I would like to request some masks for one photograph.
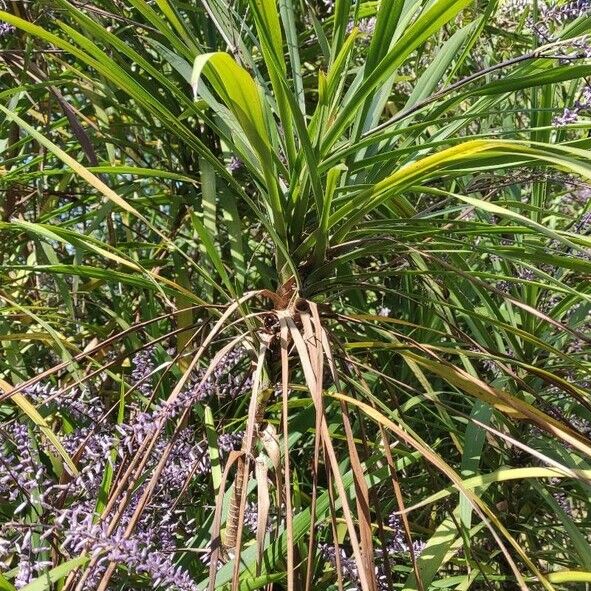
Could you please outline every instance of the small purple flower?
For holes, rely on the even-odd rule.
[[[567,125],[571,123],[574,123],[578,120],[579,110],[575,108],[565,108],[562,115],[554,117],[553,122],[554,127],[562,127]]]
[[[519,269],[518,270],[518,274],[519,278],[524,280],[531,281],[535,280],[535,276],[534,272],[530,269],[526,268],[521,268]]]
[[[256,503],[252,502],[248,502],[245,507],[244,518],[244,525],[248,530],[256,535],[258,523],[258,509]]]
[[[371,18],[360,19],[356,24],[352,21],[347,25],[346,30],[348,34],[352,32],[356,26],[361,35],[368,37],[374,33],[375,29],[376,21],[376,17],[369,17]]]
[[[14,33],[16,29],[13,25],[4,22],[0,22],[0,38],[5,37]]]
[[[368,35],[368,36],[373,34],[375,30],[376,21],[376,17],[372,17],[360,20],[358,24],[358,28],[360,33],[364,35]]]
[[[495,288],[501,291],[506,294],[509,294],[511,290],[511,283],[505,280],[500,280],[495,283]]]
[[[485,370],[495,374],[498,372],[498,368],[496,363],[494,360],[488,359],[482,359],[481,363]]]
[[[239,450],[242,444],[244,436],[244,431],[233,434],[223,434],[218,437],[218,447],[221,452],[227,454],[233,451]]]
[[[570,108],[565,108],[562,115],[558,116],[553,119],[553,125],[557,127],[564,126],[577,121],[580,113],[587,110],[591,109],[591,86],[586,86],[582,91],[580,99]]]
[[[341,576],[348,582],[357,583],[359,578],[358,570],[355,560],[347,554],[343,548],[339,546],[339,559],[341,572]],[[333,568],[337,568],[336,548],[333,544],[325,543],[319,544],[320,554],[324,560],[330,564]]]
[[[242,161],[237,156],[233,155],[232,155],[227,165],[227,170],[232,174],[234,174],[238,172],[242,169],[244,165]]]
[[[20,589],[27,585],[31,581],[33,577],[33,564],[29,556],[21,554],[19,556],[18,573],[16,579],[15,577],[14,585],[16,589]]]

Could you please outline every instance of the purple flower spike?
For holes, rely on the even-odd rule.
[[[579,100],[570,108],[565,108],[562,115],[558,116],[553,119],[553,125],[557,127],[564,126],[577,121],[580,113],[591,109],[591,86],[586,86],[583,91]]]
[[[149,396],[151,389],[151,375],[155,368],[154,359],[154,347],[150,346],[137,352],[134,356],[132,361],[134,367],[131,374],[132,383],[137,386],[139,392],[145,396]]]

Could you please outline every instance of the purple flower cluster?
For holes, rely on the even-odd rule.
[[[244,164],[237,156],[233,155],[232,155],[227,165],[227,169],[231,174],[235,174],[237,173],[243,168]]]
[[[34,454],[29,438],[28,428],[26,424],[14,423],[9,427],[10,438],[9,449],[2,459],[2,471],[0,475],[0,496],[4,497],[13,502],[23,496],[30,498],[43,482],[44,477],[43,468],[36,465]],[[15,515],[21,513],[27,505],[27,501],[23,501],[14,511]]]
[[[124,527],[119,527],[113,534],[109,535],[105,524],[97,521],[93,513],[79,506],[72,511],[63,511],[59,518],[59,523],[68,525],[64,545],[73,555],[88,549],[92,557],[97,559],[92,571],[85,582],[85,588],[89,591],[96,588],[97,583],[109,562],[126,565],[127,569],[140,575],[145,575],[151,579],[153,586],[182,591],[194,591],[196,587],[189,575],[183,568],[174,565],[172,552],[175,547],[168,547],[165,551],[157,549],[154,537],[155,532],[144,531],[128,537],[124,536]]]
[[[18,571],[14,581],[14,585],[18,590],[30,583],[32,579],[40,574],[50,566],[51,562],[42,558],[41,555],[48,552],[49,548],[45,546],[34,547],[32,543],[32,535],[33,531],[31,526],[23,526],[17,534],[13,549],[3,544],[0,548],[0,558],[4,558],[10,549],[18,555]]]
[[[517,269],[517,274],[519,278],[524,280],[531,281],[535,280],[536,277],[534,272],[530,269],[525,267],[521,267]]]
[[[379,591],[386,591],[390,588],[386,574],[385,562],[391,563],[393,559],[409,553],[410,550],[406,540],[400,519],[397,515],[391,514],[388,519],[388,525],[393,531],[389,533],[386,546],[375,550],[376,568],[375,574]],[[360,589],[359,580],[359,572],[354,558],[346,552],[343,547],[339,547],[339,559],[341,575],[347,585],[345,589],[356,590]],[[336,549],[333,544],[321,543],[319,547],[321,558],[330,564],[335,570],[338,566]],[[423,541],[418,540],[413,542],[413,551],[416,558],[420,555],[426,545]]]
[[[356,563],[354,558],[349,556],[343,547],[339,547],[339,559],[341,575],[348,583],[354,583],[354,589],[358,589],[358,581],[359,575]],[[337,568],[337,553],[334,544],[322,543],[319,546],[321,557],[335,569]]]
[[[16,30],[14,26],[8,23],[4,22],[0,22],[0,38],[5,37],[15,32],[15,30]]]
[[[83,451],[78,462],[79,475],[64,488],[75,495],[85,494],[92,496],[96,494],[100,486],[106,466],[111,460],[111,452],[115,443],[115,437],[104,429],[93,427],[80,427],[62,438],[62,444],[71,457],[78,453],[81,447]]]
[[[210,473],[211,465],[206,442],[198,439],[193,428],[184,428],[177,435],[173,441],[172,451],[159,480],[156,498],[160,495],[171,501],[175,500],[170,495],[181,490],[191,475],[204,475]],[[156,449],[154,453],[155,459],[160,456],[160,450]],[[167,439],[163,438],[162,442],[158,442],[163,446]]]
[[[24,393],[35,406],[40,406],[48,410],[66,413],[73,421],[88,420],[95,422],[100,420],[104,412],[104,408],[98,396],[92,396],[89,389],[85,388],[81,390],[75,388],[65,392],[48,384],[38,382],[24,389]]]
[[[374,33],[376,24],[376,17],[370,17],[359,20],[356,24],[352,22],[348,23],[346,30],[347,33],[351,33],[355,26],[361,35],[368,37]]]
[[[239,432],[234,434],[223,434],[218,437],[218,447],[221,452],[227,454],[233,451],[238,451],[241,447],[244,436],[244,432]]]
[[[553,119],[553,124],[558,127],[567,125],[576,122],[581,112],[591,109],[591,86],[586,86],[583,90],[580,99],[571,107],[564,108],[562,115],[558,116]]]
[[[226,355],[206,380],[204,370],[197,371],[189,387],[171,402],[154,403],[148,411],[133,402],[128,405],[130,415],[126,423],[116,424],[108,420],[107,411],[100,397],[91,395],[90,389],[65,391],[47,384],[36,384],[24,390],[27,397],[52,423],[69,425],[60,439],[68,454],[75,459],[79,475],[60,480],[51,462],[41,460],[41,455],[54,456],[56,452],[25,419],[17,418],[5,423],[0,434],[0,501],[11,503],[15,521],[10,530],[4,525],[0,539],[0,556],[9,568],[16,562],[14,585],[19,589],[54,565],[48,561],[47,540],[66,558],[87,550],[94,559],[84,583],[85,590],[95,590],[110,561],[122,566],[115,576],[127,573],[150,580],[150,588],[162,588],[181,591],[193,591],[195,586],[188,572],[175,563],[178,542],[195,537],[197,528],[190,505],[178,503],[183,493],[201,485],[211,469],[207,443],[195,427],[189,425],[180,427],[176,421],[196,400],[233,399],[251,387],[244,362],[245,352],[241,348]],[[126,506],[114,505],[121,513],[116,524],[111,526],[113,513],[98,515],[96,508],[106,469],[110,465],[115,474],[124,469],[137,454],[146,439],[157,435],[142,475],[131,491]],[[144,397],[151,397],[151,378],[155,370],[153,348],[147,348],[134,355],[131,380]],[[130,536],[124,534],[145,493],[150,474],[160,461],[166,449],[169,456]],[[223,455],[241,447],[243,433],[229,433],[219,436],[219,447]],[[31,518],[39,534],[31,538]],[[167,429],[168,424],[174,419],[175,429]]]
[[[257,533],[258,519],[258,508],[256,503],[252,502],[248,502],[245,507],[244,520],[244,527],[255,535]]]
[[[156,433],[166,421],[178,418],[183,412],[195,403],[217,398],[234,398],[250,388],[250,378],[235,370],[244,358],[244,350],[236,350],[223,357],[210,376],[204,382],[205,370],[198,371],[190,386],[179,394],[174,400],[157,404],[152,411],[136,411],[132,421],[126,424],[118,425],[116,428],[121,437],[120,447],[131,455],[146,439]],[[187,438],[191,437],[188,429],[179,434],[175,443],[175,449],[186,466],[190,464],[199,475],[210,470],[209,457],[201,443],[197,447],[189,445]],[[227,447],[236,445],[241,436],[222,436],[221,445]],[[174,462],[170,459],[169,466],[174,466]]]
[[[219,362],[209,376],[205,380],[206,370],[202,369],[197,371],[188,388],[182,391],[175,399],[154,405],[154,411],[141,411],[136,409],[133,422],[116,427],[122,437],[122,445],[131,453],[135,446],[139,446],[150,436],[159,430],[160,426],[167,421],[177,418],[188,408],[197,402],[203,402],[215,399],[235,398],[243,394],[250,389],[252,381],[249,375],[238,369],[245,357],[245,349],[236,349],[224,356]],[[135,367],[132,377],[135,385],[143,380],[154,371],[152,356],[144,355],[145,349],[139,359],[134,358]]]
[[[242,347],[231,351],[222,358],[205,381],[206,370],[199,370],[194,377],[190,386],[183,395],[194,401],[210,401],[216,399],[233,399],[250,390],[252,383],[250,372],[241,371],[240,367],[245,364],[246,352]]]
[[[561,3],[557,2],[538,2],[539,21],[545,25],[551,23],[561,23],[572,20],[589,14],[591,10],[591,4],[590,0],[569,0],[571,1]],[[532,0],[510,0],[505,2],[501,10],[502,15],[504,15],[516,17],[533,10],[533,4]]]
[[[183,591],[191,591],[195,588],[188,574],[174,564],[175,534],[181,526],[190,532],[190,525],[181,511],[175,514],[174,503],[190,477],[209,472],[210,467],[206,443],[197,440],[196,434],[190,427],[180,431],[174,441],[173,448],[150,502],[131,537],[125,539],[123,534],[144,490],[143,486],[136,490],[115,532],[108,536],[105,521],[99,522],[94,510],[100,484],[115,440],[101,432],[94,436],[87,427],[64,438],[64,447],[71,453],[85,440],[84,452],[79,463],[80,474],[69,484],[58,484],[43,464],[35,461],[33,440],[26,425],[15,423],[10,426],[12,451],[4,455],[3,464],[12,458],[10,469],[1,472],[0,497],[19,504],[14,513],[16,517],[25,516],[31,506],[47,525],[42,537],[63,538],[63,550],[73,556],[85,549],[99,558],[84,586],[89,591],[94,590],[106,566],[111,561],[125,565],[127,570],[150,578],[154,586]],[[30,530],[19,543],[18,531],[12,537],[18,551],[18,574],[14,585],[19,589],[52,565],[33,556],[41,548],[30,548]],[[156,464],[168,440],[164,438],[156,446],[152,454],[150,465]],[[68,508],[62,509],[59,501],[64,493],[70,501]]]
[[[504,293],[509,294],[511,291],[511,283],[505,280],[500,280],[495,283],[495,288],[503,292]]]
[[[399,515],[391,514],[388,519],[388,526],[394,530],[386,547],[386,551],[390,554],[406,553],[410,551],[408,546],[400,518]],[[413,543],[413,549],[415,556],[419,556],[426,545],[422,540],[415,540]]]
[[[591,0],[569,0],[571,1],[561,4],[557,3],[547,7],[544,13],[545,18],[551,19],[560,22],[564,22],[578,18],[587,15],[591,12]]]
[[[554,43],[559,40],[553,36],[552,31],[568,22],[589,14],[591,9],[591,0],[571,0],[566,2],[546,1],[537,2],[537,15],[534,21],[534,4],[532,0],[509,0],[502,5],[497,17],[501,26],[510,27],[522,21],[524,14],[526,27],[533,32],[543,44],[548,43]],[[590,57],[590,47],[586,39],[568,40],[564,45],[571,45],[575,50],[575,55],[569,57]]]
[[[139,392],[145,396],[149,395],[151,391],[151,378],[155,368],[154,355],[155,349],[152,345],[136,352],[132,360],[133,368],[131,375],[132,382],[137,388]]]

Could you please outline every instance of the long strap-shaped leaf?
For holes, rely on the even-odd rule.
[[[242,538],[247,491],[255,434],[264,411],[269,392],[264,383],[264,370],[270,342],[268,335],[260,335],[260,345],[253,380],[251,399],[249,405],[246,429],[242,446],[243,455],[238,458],[237,472],[232,499],[230,503],[226,531],[227,538],[225,544],[227,548],[234,548],[233,564],[232,591],[237,591],[239,587],[239,577],[241,562],[240,557],[242,549]]]
[[[475,489],[499,482],[534,478],[538,479],[543,478],[551,479],[556,478],[572,478],[573,469],[564,469],[561,467],[539,467],[511,468],[510,467],[502,468],[487,474],[480,474],[463,480],[463,486],[468,489]],[[433,494],[419,502],[405,508],[404,512],[409,513],[415,510],[443,499],[459,491],[456,487],[450,486]],[[584,470],[574,470],[576,477],[587,481],[591,481],[591,470],[588,469]],[[395,514],[401,514],[403,511],[399,511]]]
[[[407,352],[402,355],[434,373],[474,397],[482,399],[488,402],[499,403],[506,409],[512,409],[510,413],[519,417],[529,419],[540,428],[558,437],[566,443],[571,445],[587,456],[591,457],[591,447],[583,436],[524,401],[504,391],[491,386],[461,369],[439,360],[429,360],[414,353]]]
[[[359,106],[370,96],[373,90],[388,79],[403,62],[408,55],[443,25],[469,4],[471,0],[439,0],[432,3],[416,22],[411,25],[405,33],[377,65],[348,101],[343,104],[341,113],[325,135],[321,153],[326,154],[333,148],[335,141],[339,138],[358,111]],[[369,108],[366,103],[365,109]]]
[[[353,431],[350,422],[348,409],[346,403],[341,403],[341,417],[345,432],[350,462],[355,478],[357,513],[364,562],[363,566],[366,571],[370,583],[375,589],[375,581],[373,575],[375,571],[373,544],[373,536],[371,522],[369,492],[363,469],[355,443]],[[311,312],[314,320],[314,333],[311,329],[307,312],[300,313],[305,331],[310,331],[313,340],[308,342],[314,343],[317,349],[326,356],[327,364],[330,369],[333,381],[337,390],[341,391],[339,374],[326,331],[321,323],[318,308],[314,303],[310,303]]]
[[[361,191],[331,215],[329,223],[329,228],[342,221],[344,222],[335,235],[335,240],[341,241],[362,217],[379,205],[396,196],[418,182],[441,173],[446,167],[463,165],[469,173],[471,165],[482,162],[483,158],[522,156],[534,162],[542,162],[554,167],[564,169],[587,178],[591,178],[591,166],[583,160],[589,156],[583,150],[565,149],[554,146],[558,153],[536,146],[531,146],[523,142],[504,140],[472,140],[446,149],[406,165],[369,189]],[[570,246],[576,249],[580,248],[571,241]]]
[[[474,509],[487,525],[513,571],[521,589],[527,591],[527,586],[513,559],[499,536],[491,524],[501,531],[522,560],[548,591],[554,591],[553,587],[546,578],[532,562],[519,544],[501,523],[493,511],[475,495],[463,486],[461,478],[444,460],[425,444],[416,438],[411,436],[403,429],[378,411],[367,404],[345,395],[338,393],[331,393],[330,396],[338,400],[342,400],[362,410],[365,414],[395,433],[404,442],[418,451],[453,482],[470,501]]]
[[[293,522],[291,492],[291,474],[289,454],[288,420],[289,372],[289,335],[288,326],[281,314],[279,315],[280,329],[281,363],[282,420],[283,426],[284,456],[284,467],[283,472],[284,492],[283,496],[285,500],[286,510],[287,557],[287,583],[288,591],[293,591],[295,585],[294,550]]]
[[[341,502],[349,536],[353,550],[354,557],[359,569],[360,584],[363,591],[369,591],[373,588],[368,580],[367,572],[363,566],[364,562],[350,507],[347,498],[347,492],[344,487],[332,441],[324,416],[324,411],[321,397],[322,393],[317,390],[318,383],[315,377],[313,369],[314,365],[310,358],[308,350],[302,334],[295,324],[290,312],[282,310],[279,314],[280,321],[284,321],[287,325],[297,351],[308,388],[311,392],[316,411],[322,415],[321,429],[322,441],[328,457],[332,476]]]
[[[202,75],[205,75],[238,122],[259,158],[269,197],[269,208],[279,236],[285,239],[286,229],[278,183],[276,176],[270,137],[266,125],[265,113],[259,89],[250,74],[228,54],[221,52],[216,52],[197,56],[194,63],[192,79],[192,86],[196,97],[199,93]]]

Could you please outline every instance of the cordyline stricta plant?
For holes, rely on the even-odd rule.
[[[177,0],[49,0],[41,2],[0,2],[0,132],[2,209],[0,363],[0,588],[33,591],[280,589],[292,590],[583,589],[591,582],[590,507],[591,237],[591,139],[591,17],[588,2],[433,0],[429,1]]]

